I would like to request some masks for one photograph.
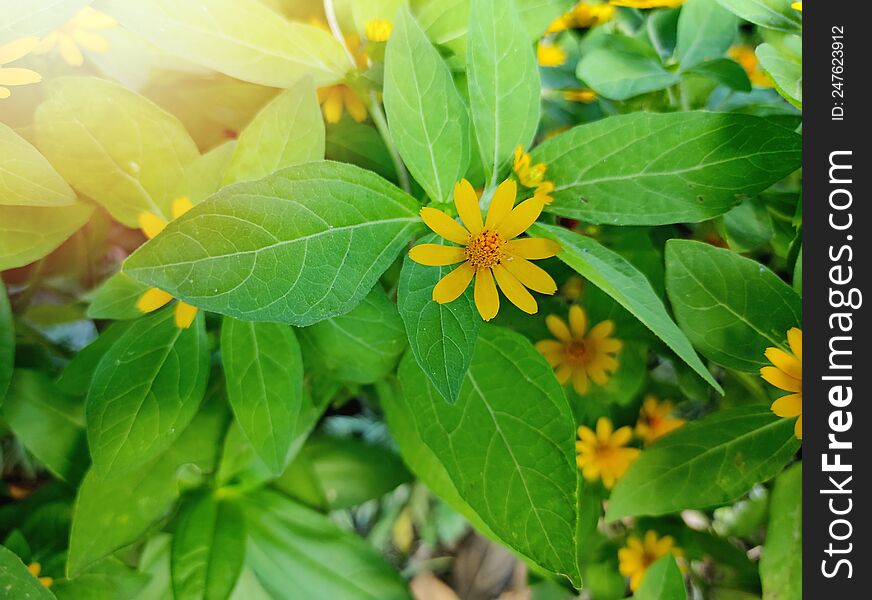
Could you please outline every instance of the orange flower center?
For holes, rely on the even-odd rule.
[[[501,263],[504,256],[503,247],[504,243],[499,234],[495,231],[484,230],[476,235],[471,237],[467,245],[466,250],[467,259],[473,267],[477,269],[484,268],[490,268]]]
[[[566,346],[566,351],[569,358],[582,363],[587,352],[587,348],[584,341],[574,340],[575,341],[568,342]]]

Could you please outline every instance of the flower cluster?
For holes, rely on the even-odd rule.
[[[519,145],[514,151],[513,171],[519,183],[528,190],[533,191],[534,197],[539,199],[544,204],[550,204],[554,201],[551,195],[555,188],[553,183],[545,178],[547,171],[547,165],[544,163],[533,164],[531,155],[525,151],[523,147]]]

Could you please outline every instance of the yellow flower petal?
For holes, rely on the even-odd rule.
[[[454,186],[454,202],[461,220],[466,229],[474,236],[483,229],[483,224],[481,212],[478,202],[478,196],[469,181],[463,179]]]
[[[167,223],[160,217],[150,212],[141,212],[138,219],[140,228],[144,234],[148,239],[152,239],[158,235],[166,226]]]
[[[561,249],[560,245],[552,240],[543,238],[521,238],[510,240],[506,246],[508,252],[515,256],[530,260],[535,260],[549,258],[555,256],[560,253]]]
[[[766,357],[771,363],[791,377],[802,380],[802,364],[797,358],[778,348],[770,347],[764,353]]]
[[[12,68],[4,67],[0,69],[0,85],[24,85],[36,83],[42,80],[41,75],[33,70],[24,68]]]
[[[582,395],[586,394],[589,389],[589,381],[587,373],[584,369],[576,369],[573,373],[572,380],[573,388],[577,394]]]
[[[50,52],[57,44],[59,33],[56,31],[50,33],[45,37],[41,39],[37,45],[32,50],[33,54],[41,55]]]
[[[795,428],[794,429],[795,435],[798,439],[802,440],[802,415],[800,415],[797,420],[795,424]]]
[[[433,290],[432,296],[433,300],[441,304],[444,304],[452,301],[459,297],[467,288],[472,279],[475,274],[475,270],[468,262],[462,264],[446,275],[437,283]]]
[[[366,36],[369,41],[378,43],[387,42],[392,31],[393,26],[391,22],[385,19],[375,19],[368,21],[365,25],[365,32]]]
[[[567,56],[566,52],[560,47],[545,43],[539,43],[537,49],[537,57],[539,65],[549,67],[555,67],[563,65],[566,62]]]
[[[109,50],[110,46],[109,42],[101,35],[92,32],[79,29],[72,33],[72,37],[73,41],[84,49],[97,53],[105,53]]]
[[[58,39],[58,46],[61,56],[66,63],[71,66],[81,66],[84,62],[84,57],[76,44],[71,37],[64,35],[60,35]]]
[[[616,430],[613,434],[610,440],[611,444],[624,446],[631,441],[633,433],[631,427],[625,426]]]
[[[474,298],[476,306],[480,315],[485,321],[489,321],[497,315],[499,308],[499,296],[491,269],[484,268],[477,271],[475,277]]]
[[[0,86],[0,99],[4,99],[10,97],[11,93],[11,92],[8,88]]]
[[[771,409],[777,416],[785,418],[794,417],[802,414],[802,395],[797,393],[784,396],[778,399],[771,405]]]
[[[596,427],[596,435],[599,443],[608,443],[613,431],[613,427],[611,421],[607,418],[601,417],[597,420]]]
[[[515,207],[508,216],[503,219],[497,226],[497,230],[504,240],[511,240],[527,230],[536,220],[541,213],[544,207],[544,203],[540,199],[532,198],[522,202]]]
[[[555,293],[557,289],[556,284],[549,274],[545,271],[531,262],[519,257],[514,257],[510,260],[504,261],[503,264],[517,279],[527,287],[533,290],[541,293],[550,295]]]
[[[181,329],[188,329],[193,322],[197,314],[198,310],[197,308],[184,302],[178,301],[175,308],[174,319],[176,326]]]
[[[173,201],[171,208],[171,212],[173,219],[177,219],[193,208],[193,205],[189,198],[185,196],[181,196]]]
[[[794,327],[787,332],[788,342],[792,352],[801,361],[802,359],[802,330],[798,328]]]
[[[419,244],[411,249],[408,256],[414,261],[420,264],[428,266],[445,266],[459,263],[465,261],[467,258],[465,249],[457,246],[446,246],[438,244]]]
[[[367,117],[367,110],[366,106],[357,94],[350,88],[346,86],[341,86],[341,92],[344,100],[345,106],[349,113],[356,122],[361,123],[365,121]]]
[[[0,65],[10,63],[23,57],[32,52],[39,45],[39,38],[30,36],[16,39],[0,47]]]
[[[767,366],[760,370],[761,377],[772,385],[780,389],[791,392],[801,392],[801,381],[788,375],[776,367]]]
[[[565,385],[570,379],[574,371],[570,366],[563,364],[558,367],[555,371],[555,376],[558,381],[561,385]]]
[[[149,313],[164,306],[173,300],[173,296],[163,290],[156,288],[150,288],[140,296],[136,304],[136,308],[143,313]]]
[[[603,340],[609,336],[614,332],[614,322],[610,320],[606,320],[595,325],[588,334],[588,337],[597,341]]]
[[[323,111],[326,122],[333,124],[338,123],[341,119],[343,111],[343,105],[342,92],[340,86],[333,86],[325,95],[325,99],[323,103]]]
[[[500,184],[495,191],[488,209],[485,227],[489,230],[495,229],[511,212],[517,196],[517,185],[515,181],[511,179],[507,179]]]
[[[546,326],[554,337],[559,340],[564,342],[568,342],[572,340],[572,337],[569,329],[565,321],[556,315],[548,315],[546,318]]]
[[[444,212],[431,207],[423,207],[420,212],[422,218],[425,224],[433,231],[440,236],[445,239],[464,246],[469,242],[470,233],[462,226]]]
[[[577,305],[570,306],[569,315],[569,323],[571,332],[574,338],[579,339],[583,338],[588,327],[587,317],[583,309]]]
[[[518,280],[501,265],[497,265],[493,267],[493,273],[497,283],[504,294],[514,305],[527,314],[535,314],[538,310],[538,306],[536,300]]]

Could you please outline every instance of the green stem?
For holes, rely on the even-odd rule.
[[[343,48],[352,68],[356,69],[357,65],[354,57],[347,45],[337,20],[333,3],[333,0],[323,0],[324,11],[327,19],[329,28],[331,32]]]
[[[395,146],[381,105],[374,90],[369,90],[369,111],[375,125],[386,145],[394,165],[400,185],[406,193],[411,193],[410,181],[408,172]]]

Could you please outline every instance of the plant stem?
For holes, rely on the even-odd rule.
[[[333,3],[333,0],[323,0],[324,11],[327,19],[330,30],[333,35],[339,42],[344,50],[352,68],[356,70],[357,64],[353,55],[347,45],[337,20]]]
[[[383,111],[380,103],[374,90],[369,90],[369,110],[376,127],[384,141],[391,157],[402,189],[407,193],[411,192],[410,180],[408,172],[395,146]]]

